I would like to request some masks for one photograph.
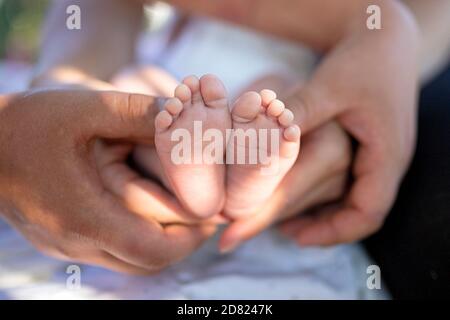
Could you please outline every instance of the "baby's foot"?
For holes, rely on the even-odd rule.
[[[188,77],[175,89],[175,97],[168,100],[165,105],[164,110],[159,113],[155,119],[155,144],[166,177],[171,188],[185,208],[197,216],[204,218],[217,214],[222,210],[225,202],[225,166],[223,162],[226,145],[226,130],[231,128],[231,118],[229,110],[226,91],[222,83],[217,77],[210,75],[205,75],[200,80],[193,76]],[[212,150],[208,146],[211,142],[203,142],[201,135],[210,128],[220,131],[222,141],[214,141],[217,143],[221,142],[220,148],[211,153],[217,161],[207,161],[201,156]],[[180,142],[184,140],[171,141],[179,138],[178,134],[190,136],[190,147],[180,151]],[[201,123],[202,128],[200,134],[198,128]]]
[[[225,208],[225,213],[227,217],[235,219],[255,213],[272,194],[287,172],[292,167],[298,156],[300,143],[300,130],[298,126],[293,124],[293,113],[285,107],[283,103],[276,99],[276,94],[270,90],[262,90],[261,93],[251,92],[244,93],[235,103],[232,109],[233,134],[227,148],[227,163],[229,163],[231,154],[235,164],[228,166],[227,175],[227,198]],[[244,130],[248,137],[251,130],[256,134],[251,138],[238,142],[238,136],[244,133],[238,129]],[[240,153],[245,155],[245,162],[237,163]],[[267,137],[262,133],[266,131]],[[251,142],[255,137],[260,137]],[[253,158],[257,155],[257,161]]]

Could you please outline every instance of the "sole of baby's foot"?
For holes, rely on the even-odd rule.
[[[199,79],[194,76],[187,77],[175,90],[174,97],[168,100],[163,109],[155,119],[155,145],[166,177],[173,191],[185,209],[197,217],[206,218],[217,214],[222,210],[225,203],[225,170],[224,157],[226,146],[226,131],[231,128],[231,116],[229,111],[226,91],[221,81],[213,75],[205,75]],[[216,132],[213,148],[211,141],[204,141],[202,133]]]
[[[224,211],[227,217],[234,219],[242,218],[256,213],[270,197],[285,175],[294,164],[298,156],[300,147],[300,128],[293,124],[294,117],[292,112],[285,108],[284,104],[276,98],[276,94],[270,90],[263,90],[259,93],[255,92],[248,92],[242,95],[234,104],[232,110],[233,133],[227,147],[227,163],[235,163],[227,168],[227,197]]]

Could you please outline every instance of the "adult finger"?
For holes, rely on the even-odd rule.
[[[115,197],[107,192],[103,192],[91,198],[84,208],[88,213],[85,217],[86,221],[77,221],[78,229],[83,230],[80,237],[88,243],[94,244],[96,248],[103,250],[123,261],[147,270],[158,270],[182,259],[190,254],[216,231],[216,227],[212,225],[198,226],[170,225],[164,227],[149,217],[143,217],[126,210],[116,202]]]
[[[206,240],[213,235],[217,227],[214,225],[201,225],[195,226],[179,225],[175,225],[162,226],[149,223],[147,220],[141,220],[138,225],[133,225],[126,234],[108,239],[105,250],[116,257],[129,263],[150,270],[159,270],[181,260],[190,255]]]
[[[76,122],[79,126],[79,132],[87,138],[97,137],[109,139],[130,140],[137,142],[147,143],[152,144],[154,135],[154,119],[159,110],[163,99],[153,97],[145,95],[120,92],[110,91],[74,91],[70,93],[76,96],[77,105],[76,112],[77,119]],[[69,100],[69,92],[64,99]]]
[[[80,241],[76,241],[62,237],[55,238],[50,234],[43,232],[29,232],[24,234],[27,239],[32,243],[34,247],[44,254],[51,257],[61,260],[80,263],[90,265],[95,265],[119,272],[133,274],[148,274],[154,271],[135,266],[123,261],[104,251],[93,246],[91,242]],[[14,223],[15,227],[20,230],[28,228],[19,221]]]
[[[187,224],[199,224],[200,220],[184,210],[179,203],[178,200],[156,181],[152,179],[143,177],[129,167],[126,163],[126,159],[134,146],[120,143],[108,143],[101,141],[97,141],[96,150],[96,161],[99,173],[106,189],[115,195],[127,209],[137,214],[154,219],[162,224],[184,223]],[[201,222],[204,223],[219,223],[224,222],[224,219],[219,219],[216,217]],[[156,153],[149,153],[157,158],[155,159],[146,159],[153,162],[158,161]]]
[[[381,227],[388,212],[394,201],[402,174],[393,166],[386,162],[381,166],[382,152],[371,146],[362,146],[357,155],[356,160],[357,165],[354,170],[355,180],[348,196],[342,207],[327,209],[310,216],[297,218],[295,222],[290,222],[291,226],[284,225],[284,231],[296,238],[301,245],[330,245],[357,241],[375,232]]]
[[[327,122],[339,114],[342,110],[337,102],[327,88],[320,85],[315,84],[315,78],[308,82],[303,86],[292,91],[284,101],[286,105],[289,105],[291,110],[294,114],[295,122],[302,128],[302,132],[305,134]]]
[[[122,273],[136,275],[148,275],[154,273],[158,271],[157,269],[148,269],[137,266],[126,262],[112,255],[105,251],[96,249],[98,250],[82,251],[64,259],[72,262],[98,266],[110,270]],[[60,256],[57,258],[62,259]]]
[[[150,275],[160,270],[142,268],[119,259],[116,257],[105,251],[99,251],[98,253],[90,257],[88,256],[81,261],[82,262],[91,265],[95,265],[111,270],[122,273],[136,275]]]
[[[75,190],[76,193],[80,193],[78,197],[85,200],[76,207],[69,207],[71,212],[67,214],[78,218],[67,222],[56,231],[65,237],[76,235],[76,241],[84,240],[97,248],[105,251],[130,264],[146,269],[157,270],[178,261],[191,253],[215,232],[216,227],[212,225],[184,226],[171,225],[163,226],[152,217],[135,214],[123,207],[114,195],[107,190],[99,180],[97,169],[93,167],[86,161],[81,161],[74,175],[75,181],[80,174],[84,177],[80,182],[84,187],[79,191]]]
[[[317,205],[330,202],[339,198],[342,194],[346,180],[346,174],[342,174],[313,187],[312,190],[300,197],[301,200],[282,207],[281,215],[279,208],[271,202],[271,207],[266,206],[264,210],[253,216],[233,223],[225,230],[221,237],[219,245],[221,252],[228,252],[233,250],[242,243],[250,239],[269,227],[272,224],[291,216],[295,214],[300,215],[306,210]]]

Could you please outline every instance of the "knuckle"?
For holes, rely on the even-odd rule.
[[[97,248],[101,248],[103,243],[101,236],[102,230],[98,224],[91,220],[83,222],[83,219],[78,219],[78,221],[70,221],[61,225],[55,230],[53,232],[53,237],[60,239],[62,241],[74,243],[78,245],[84,245],[88,244],[93,247]]]
[[[370,235],[375,233],[381,229],[384,224],[384,223],[386,216],[384,213],[377,211],[371,211],[373,212],[368,211],[364,216],[365,224],[366,224],[367,234]]]
[[[132,122],[136,122],[140,121],[144,118],[150,118],[150,114],[148,112],[148,100],[143,95],[130,93],[131,94],[127,94],[126,101],[126,108],[123,109],[125,113],[124,118]]]

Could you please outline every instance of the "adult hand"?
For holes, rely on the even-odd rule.
[[[105,184],[122,204],[126,205],[128,209],[138,214],[150,216],[157,221],[164,224],[175,223],[198,223],[198,219],[182,210],[176,198],[165,191],[155,179],[148,179],[143,177],[131,168],[127,160],[136,151],[143,150],[145,156],[150,153],[151,157],[137,163],[140,169],[159,161],[152,143],[130,143],[130,141],[105,141],[101,139],[97,139],[94,145],[94,154],[96,162]],[[157,78],[169,79],[160,69],[152,68],[129,67],[116,75],[111,83],[97,79],[76,69],[67,67],[52,69],[34,78],[31,82],[33,88],[51,88],[71,90],[121,91],[131,93],[139,93],[158,97],[167,96],[166,92],[162,92],[151,87],[151,90],[141,90],[149,88],[150,83],[155,84],[156,88],[164,89],[170,85],[170,81],[158,82]],[[155,99],[154,110],[158,111],[164,99]]]
[[[338,44],[323,60],[310,80],[284,101],[292,109],[305,137],[316,128],[334,119],[359,143],[357,148],[352,170],[354,180],[346,197],[341,205],[319,211],[312,215],[302,216],[286,224],[283,230],[304,245],[328,245],[359,240],[371,234],[380,228],[395,198],[399,184],[410,162],[415,144],[416,101],[418,82],[417,64],[418,41],[416,26],[408,13],[400,10],[390,13],[395,15],[395,19],[391,16],[380,30],[353,33]],[[240,226],[236,224],[235,229],[241,228],[240,236],[245,238],[255,233],[254,223],[246,222]],[[222,248],[230,247],[238,232],[231,229],[223,236]],[[285,184],[280,186],[288,195],[293,186]],[[307,154],[303,143],[300,159]],[[257,214],[262,219],[266,216]],[[299,203],[305,199],[298,198]],[[324,159],[315,158],[320,162]],[[270,202],[265,209],[270,208]]]
[[[153,118],[157,111],[154,106],[155,100],[148,96],[109,92],[59,90],[61,91],[39,91],[2,98],[0,104],[0,210],[8,222],[18,229],[29,241],[42,251],[55,257],[103,266],[117,271],[139,273],[157,271],[187,256],[216,230],[213,225],[191,226],[174,224],[162,225],[149,215],[135,213],[127,208],[127,202],[120,203],[115,196],[116,187],[108,183],[108,162],[98,162],[95,154],[99,137],[108,141],[128,141],[145,143],[153,139]],[[140,179],[129,179],[119,186],[121,191],[131,195],[142,188]],[[154,207],[165,206],[164,194],[160,192],[154,195]],[[166,206],[166,210],[175,216],[179,214],[176,206]]]
[[[326,56],[310,81],[286,102],[288,106],[295,106],[294,114],[304,133],[332,119],[336,119],[339,123],[358,143],[352,171],[354,180],[347,196],[340,207],[325,210],[313,215],[299,218],[285,226],[284,231],[295,236],[302,245],[329,245],[357,241],[377,231],[381,226],[395,199],[400,182],[411,160],[415,144],[416,128],[416,102],[418,82],[417,61],[418,42],[415,24],[406,12],[400,12],[394,20],[384,23],[382,30],[376,30],[351,37],[342,42]]]

